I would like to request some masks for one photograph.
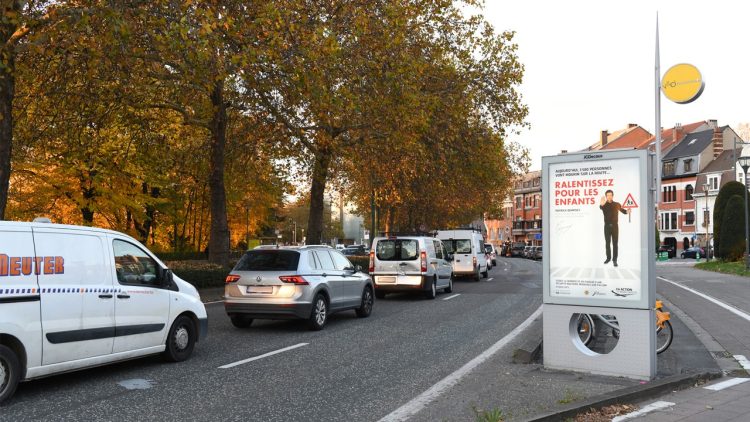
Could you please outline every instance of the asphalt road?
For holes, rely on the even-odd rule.
[[[541,265],[537,262],[521,259],[498,258],[498,265],[490,273],[491,280],[455,282],[453,294],[439,294],[435,301],[407,295],[392,295],[377,301],[370,319],[357,319],[353,311],[333,316],[324,331],[310,332],[301,323],[289,321],[257,321],[250,329],[240,330],[231,325],[220,303],[207,305],[209,317],[209,337],[197,345],[191,360],[177,364],[164,364],[158,356],[23,383],[12,401],[0,410],[0,421],[46,420],[197,420],[328,421],[377,420],[415,397],[482,352],[530,316],[541,304]],[[226,369],[219,367],[302,343],[307,345]]]

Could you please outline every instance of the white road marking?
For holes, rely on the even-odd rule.
[[[685,286],[681,284],[667,279],[660,276],[656,278],[658,278],[674,285],[697,295],[723,308],[748,321],[750,321],[750,315],[742,311],[731,305],[725,303],[717,299],[689,287]]]
[[[155,384],[155,382],[151,380],[145,379],[131,379],[127,380],[124,380],[117,383],[119,385],[124,388],[128,390],[143,390],[152,388]]]
[[[489,278],[488,277],[487,281],[491,281],[495,278],[493,277]]]
[[[743,355],[733,355],[734,359],[746,370],[750,370],[750,361]]]
[[[295,345],[284,348],[270,352],[264,354],[232,363],[225,365],[219,367],[219,369],[226,369],[230,368],[247,363],[267,357],[308,345],[310,343],[300,343]]]
[[[732,378],[732,379],[705,387],[703,388],[709,390],[716,391],[720,391],[727,388],[744,383],[745,382],[750,381],[750,378]]]
[[[460,296],[460,294],[454,294],[454,295],[441,299],[444,300],[444,301],[452,299],[456,297]]]
[[[640,416],[644,415],[653,411],[664,409],[675,405],[675,403],[663,401],[658,401],[648,405],[643,408],[633,412],[613,418],[611,422],[618,422],[636,418]]]
[[[382,418],[379,422],[386,422],[405,421],[426,407],[427,405],[456,384],[465,376],[478,366],[487,360],[513,340],[539,317],[543,311],[541,305],[535,312],[508,334],[479,355],[448,376],[443,379],[418,396]]]

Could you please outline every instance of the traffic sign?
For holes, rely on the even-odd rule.
[[[626,209],[637,208],[638,208],[638,204],[635,201],[632,195],[632,194],[629,193],[626,198],[624,202],[622,203],[621,207]]]
[[[698,98],[703,92],[705,85],[700,72],[696,67],[690,64],[682,63],[671,67],[663,76],[661,83],[662,91],[667,98],[676,103],[681,104],[686,104],[691,102]]]

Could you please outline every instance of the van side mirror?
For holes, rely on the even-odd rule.
[[[160,276],[159,281],[161,286],[166,287],[170,287],[173,283],[173,274],[171,270],[167,268],[165,268],[160,270]]]
[[[448,262],[452,262],[454,259],[454,258],[453,254],[448,254],[446,258],[446,259]]]
[[[360,265],[356,265],[355,268],[356,272],[362,272],[363,270],[362,266]]]

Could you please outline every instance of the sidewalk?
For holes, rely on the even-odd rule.
[[[656,399],[638,403],[638,411],[612,419],[613,422],[632,421],[674,422],[679,421],[709,421],[714,422],[737,421],[750,421],[750,378],[723,378],[703,386],[672,393]]]

